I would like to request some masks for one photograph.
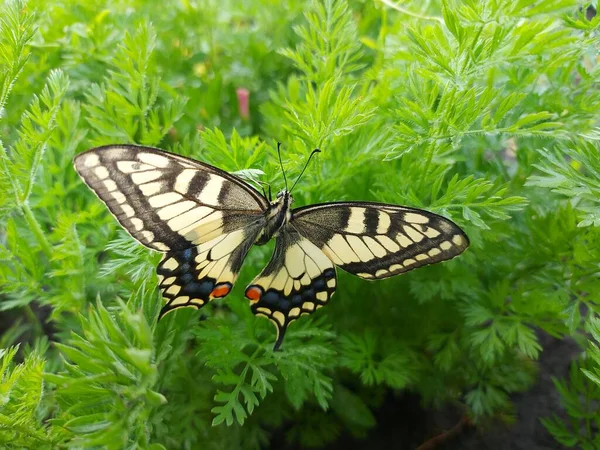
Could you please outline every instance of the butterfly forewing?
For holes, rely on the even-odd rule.
[[[231,289],[247,251],[264,225],[264,211],[269,203],[261,194],[234,176],[206,164],[151,148],[134,146],[108,146],[90,150],[75,157],[75,168],[84,180],[105,204],[127,231],[138,241],[149,248],[166,253],[157,270],[163,295],[168,301],[160,315],[180,306],[200,307],[213,298],[226,296]]]
[[[246,297],[250,300],[253,313],[257,315],[266,317],[274,323],[277,329],[277,339],[275,345],[276,350],[281,343],[288,325],[302,315],[310,314],[327,303],[335,291],[337,280],[333,263],[320,249],[307,239],[302,236],[289,224],[282,230],[277,238],[274,254],[268,265],[253,281],[246,290]]]
[[[249,214],[260,215],[267,205],[266,200],[252,188],[231,175],[210,166],[172,154],[144,147],[128,146],[106,146],[85,152],[75,157],[75,168],[84,180],[107,206],[116,218],[131,235],[144,245],[158,251],[182,250],[200,242],[195,230],[208,224],[212,226],[211,233],[228,224],[228,209]]]
[[[363,202],[341,202],[313,205],[293,210],[292,222],[300,234],[317,245],[334,263],[342,269],[366,279],[382,279],[426,265],[450,259],[463,252],[469,244],[468,238],[460,228],[448,219],[427,211],[386,204]]]

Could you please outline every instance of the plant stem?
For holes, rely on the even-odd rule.
[[[431,148],[426,148],[427,153],[427,157],[425,165],[420,180],[420,189],[423,189],[426,179],[427,175],[428,177],[429,168],[431,164],[435,150]]]
[[[39,223],[35,217],[28,203],[24,202],[21,206],[22,211],[28,225],[33,232],[41,246],[42,250],[48,259],[50,259],[52,255],[52,248],[45,235]]]
[[[43,327],[39,319],[32,309],[29,304],[24,306],[24,311],[35,332],[36,336],[43,336],[44,332]]]
[[[416,450],[432,450],[440,447],[444,444],[460,435],[466,428],[473,426],[472,422],[468,416],[463,416],[458,423],[451,428],[429,439],[419,446]]]

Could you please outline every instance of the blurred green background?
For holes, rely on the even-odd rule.
[[[527,419],[531,439],[588,449],[599,448],[600,353],[594,343],[599,339],[600,204],[598,20],[594,2],[517,0],[375,1],[360,0],[138,1],[7,0],[0,7],[0,445],[5,448],[214,449],[291,448],[451,448],[472,425],[480,435],[505,429],[495,443],[510,442],[510,431]],[[283,163],[290,179],[295,179],[312,148],[322,149],[295,190],[295,206],[335,200],[371,200],[424,208],[450,218],[466,230],[472,246],[458,259],[373,284],[340,272],[338,291],[328,307],[291,325],[282,352],[272,353],[273,325],[251,314],[242,289],[265,266],[273,247],[252,249],[232,295],[199,311],[182,310],[156,321],[161,304],[155,271],[159,256],[141,247],[128,236],[72,170],[72,158],[77,153],[102,144],[129,143],[157,146],[272,184],[275,190],[284,185],[276,155],[276,142],[283,143]],[[532,419],[512,403],[549,376],[536,362],[549,342],[572,342],[570,373],[545,394],[557,404]],[[406,404],[453,418],[445,427],[412,422]]]

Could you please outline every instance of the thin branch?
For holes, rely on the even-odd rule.
[[[52,248],[43,231],[39,223],[35,217],[28,203],[24,202],[21,206],[22,211],[25,219],[28,225],[36,237],[44,253],[49,260],[52,256]]]
[[[27,304],[29,305],[25,305],[23,310],[28,320],[31,324],[34,330],[36,337],[40,337],[44,335],[44,331],[43,326],[40,320],[31,307],[31,305]]]
[[[428,16],[419,14],[399,6],[389,0],[379,0],[385,5],[402,13],[419,19],[426,20],[436,21],[442,24],[444,23],[442,18],[434,16]]]
[[[433,450],[440,447],[443,444],[457,437],[467,428],[474,426],[470,418],[466,416],[463,416],[460,421],[451,428],[429,439],[419,446],[416,450]]]

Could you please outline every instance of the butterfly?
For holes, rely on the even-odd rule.
[[[426,265],[450,259],[462,253],[469,245],[468,236],[455,224],[446,218],[424,210],[376,202],[336,202],[317,204],[292,209],[293,197],[286,187],[273,200],[236,176],[205,163],[153,148],[130,145],[109,145],[88,150],[74,158],[74,168],[130,235],[146,247],[164,254],[157,268],[159,287],[166,302],[158,318],[180,307],[201,308],[213,299],[222,298],[230,293],[251,245],[263,245],[275,238],[275,249],[271,260],[245,290],[253,314],[271,319],[277,330],[274,351],[281,346],[288,325],[301,316],[312,313],[326,304],[334,294],[337,284],[336,267],[367,280],[384,279]]]

